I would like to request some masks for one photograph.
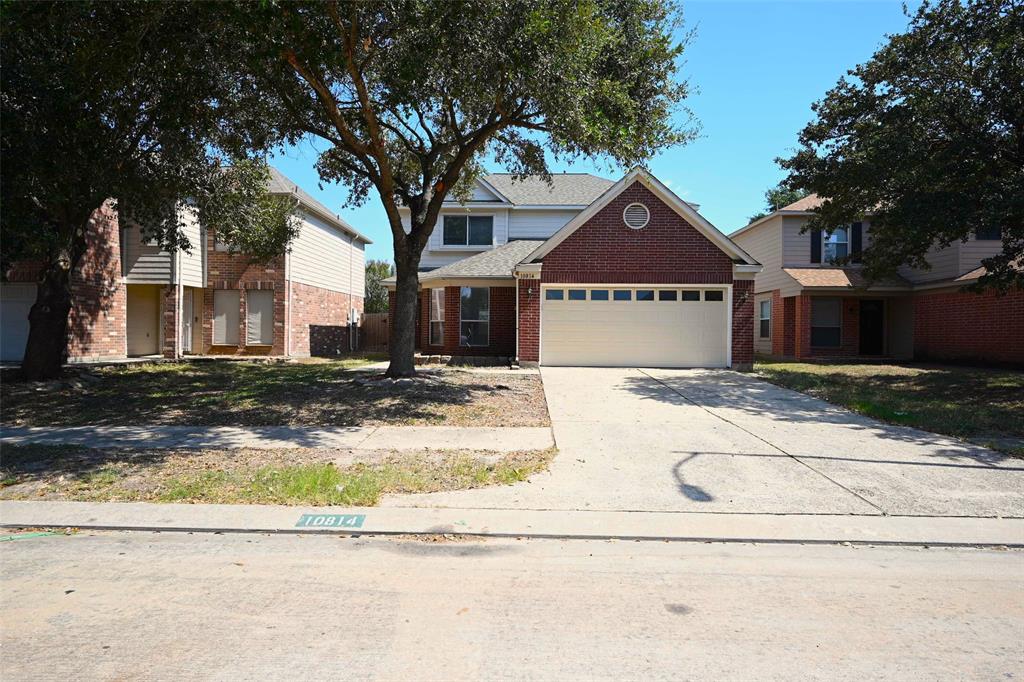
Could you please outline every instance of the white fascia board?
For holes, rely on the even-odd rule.
[[[727,254],[753,265],[758,262],[717,229],[690,205],[682,200],[647,171],[641,168],[634,168],[583,211],[577,215],[530,255],[524,262],[539,259],[554,249],[620,194],[635,181],[639,181],[667,205]]]
[[[502,199],[502,203],[508,204],[512,203],[506,196],[495,188],[492,184],[488,182],[483,177],[477,178],[477,182],[484,186],[484,188],[491,192],[496,196]]]

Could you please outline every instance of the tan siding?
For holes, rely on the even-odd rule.
[[[929,270],[912,268],[905,266],[899,267],[899,274],[911,282],[917,283],[951,278],[961,274],[959,267],[959,251],[961,243],[957,242],[945,248],[932,247],[925,256],[927,262],[932,266]]]
[[[581,211],[574,210],[557,209],[559,210],[512,210],[509,216],[509,239],[546,239],[550,237]]]
[[[364,245],[358,240],[353,244],[349,235],[339,232],[317,217],[305,214],[299,234],[293,243],[289,258],[290,280],[332,291],[349,293],[351,288],[353,295],[362,296],[365,275],[364,264]]]
[[[782,218],[782,234],[783,244],[782,267],[794,267],[807,266],[811,264],[810,251],[811,237],[809,232],[801,234],[801,230],[809,218],[805,216],[788,216]]]
[[[171,254],[157,246],[148,245],[142,241],[141,231],[138,226],[129,224],[123,231],[122,256],[126,282],[131,283],[144,283],[165,284],[171,282],[172,263]]]
[[[200,224],[194,210],[190,208],[183,209],[185,226],[184,233],[191,245],[191,251],[182,251],[180,262],[180,272],[179,281],[186,286],[197,287],[204,287],[203,272],[203,259],[206,251],[202,242]]]
[[[763,265],[763,270],[755,276],[755,293],[765,292],[782,288],[793,280],[781,271],[782,251],[782,236],[783,218],[775,217],[735,238],[736,243],[756,260]]]
[[[973,270],[980,266],[983,259],[997,255],[1002,252],[1003,248],[1002,240],[986,240],[978,241],[972,235],[966,243],[959,244],[959,271],[957,275]]]

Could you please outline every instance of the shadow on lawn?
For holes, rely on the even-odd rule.
[[[262,425],[311,425],[354,426],[370,423],[442,423],[447,409],[468,404],[496,391],[514,394],[509,386],[498,386],[469,373],[422,373],[414,380],[396,383],[329,363],[268,365],[212,362],[113,368],[97,372],[102,380],[80,388],[19,383],[3,384],[3,423],[22,425],[85,425],[162,424],[257,426]],[[502,377],[497,383],[514,385],[522,379]]]

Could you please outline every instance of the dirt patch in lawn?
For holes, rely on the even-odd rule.
[[[0,499],[43,500],[179,502],[374,506],[383,494],[433,492],[517,483],[546,468],[557,451],[553,449],[505,453],[465,450],[407,452],[330,449],[142,450],[29,445],[5,447],[0,476]]]
[[[151,424],[263,426],[267,425],[318,426],[405,425],[486,426],[547,426],[550,422],[538,373],[482,372],[443,368],[422,370],[416,378],[393,381],[367,371],[353,371],[351,361],[336,362],[261,364],[234,362],[179,363],[113,367],[72,374],[65,380],[45,383],[2,382],[2,419],[5,424],[23,426],[130,425]]]

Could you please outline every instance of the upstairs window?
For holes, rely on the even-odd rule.
[[[823,258],[826,262],[833,263],[848,256],[849,252],[849,229],[846,227],[838,227],[830,234],[824,235],[823,254]]]
[[[988,226],[990,227],[979,228],[975,230],[975,239],[979,241],[1000,241],[1002,238],[1002,231],[1000,226]]]
[[[443,216],[443,246],[491,246],[493,242],[493,216]]]

